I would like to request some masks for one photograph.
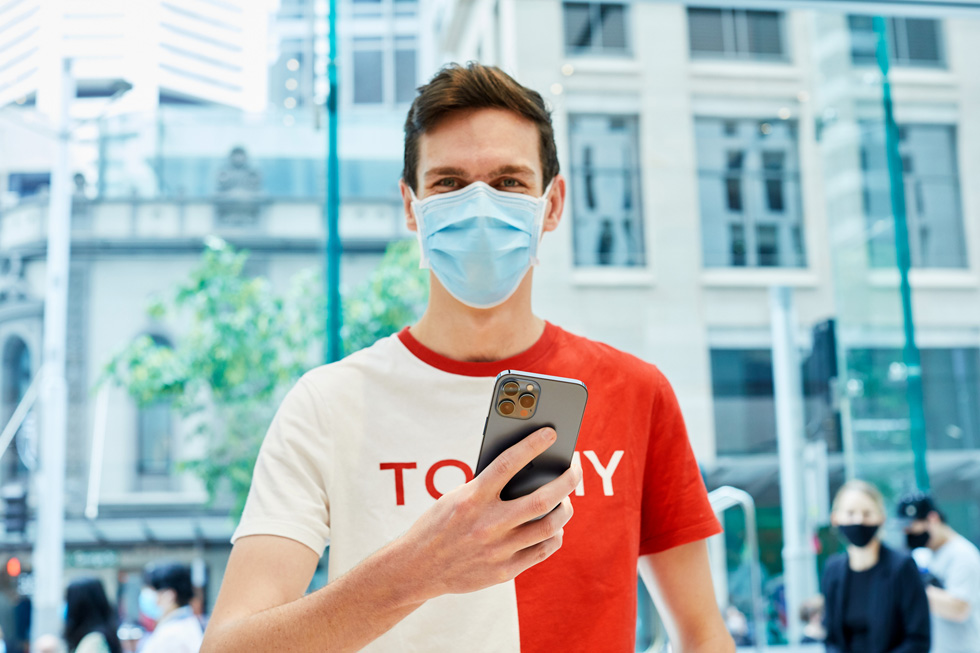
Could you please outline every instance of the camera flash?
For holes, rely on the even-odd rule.
[[[533,392],[534,386],[530,384],[528,384],[526,389],[527,389],[528,392]]]

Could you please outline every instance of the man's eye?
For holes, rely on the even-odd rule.
[[[515,179],[511,178],[506,178],[501,181],[501,185],[504,187],[515,188],[519,187],[521,185],[519,181]]]
[[[451,187],[455,186],[456,179],[452,178],[444,178],[439,180],[436,184],[438,186]]]

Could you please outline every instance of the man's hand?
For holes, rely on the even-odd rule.
[[[926,586],[926,592],[931,612],[940,617],[947,620],[959,623],[963,623],[969,618],[971,610],[971,604],[954,596],[944,589],[934,586]]]
[[[510,479],[556,440],[553,429],[541,429],[507,450],[474,480],[443,496],[403,535],[312,595],[302,596],[317,564],[318,554],[294,540],[260,535],[241,538],[234,546],[201,652],[218,653],[249,650],[323,651],[328,644],[331,652],[359,650],[386,632],[429,599],[443,594],[471,592],[504,582],[551,555],[561,546],[562,530],[573,513],[568,497],[581,480],[581,469],[577,466],[526,497],[503,502],[498,495]]]
[[[524,570],[550,557],[562,544],[563,528],[573,514],[569,496],[581,480],[582,470],[576,465],[557,478],[529,495],[510,501],[502,501],[499,494],[514,475],[555,442],[556,434],[550,427],[535,432],[503,453],[475,479],[440,498],[395,545],[410,552],[420,585],[425,591],[422,600],[443,594],[471,592],[513,579]]]

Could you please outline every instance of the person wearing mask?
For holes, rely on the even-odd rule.
[[[928,580],[926,592],[932,617],[933,653],[980,653],[980,550],[949,526],[943,513],[937,508],[929,494],[913,493],[901,497],[898,506],[898,516],[904,521],[907,544],[911,550],[925,546],[933,552],[925,576]]]
[[[140,649],[141,653],[197,653],[200,649],[203,638],[203,628],[201,622],[193,612],[189,604],[193,594],[190,567],[175,563],[165,563],[148,568],[145,574],[145,586],[141,591],[139,599],[140,610],[146,615],[157,622],[155,628],[142,645]]]
[[[883,497],[876,487],[864,481],[853,480],[844,484],[835,497],[832,508],[831,522],[847,542],[846,552],[834,555],[826,562],[822,582],[822,589],[825,600],[826,649],[828,653],[928,653],[930,645],[930,623],[925,590],[914,561],[908,555],[894,551],[881,542],[880,533],[886,514]]]
[[[418,90],[405,122],[404,170],[400,184],[406,228],[418,235],[422,264],[431,271],[427,307],[418,322],[338,362],[308,372],[285,398],[263,442],[204,646],[205,653],[286,650],[296,653],[341,650],[454,652],[461,651],[632,651],[636,645],[637,568],[664,618],[674,648],[689,653],[734,653],[735,647],[715,602],[705,540],[720,531],[701,478],[676,397],[664,374],[652,364],[549,323],[532,312],[533,267],[539,263],[541,237],[559,227],[566,195],[549,109],[540,93],[525,87],[497,67],[449,64]],[[581,458],[559,477],[519,500],[502,500],[500,492],[515,475],[555,442],[555,429],[541,428],[514,445],[474,477],[495,376],[507,369],[580,379],[590,397],[576,446]],[[329,582],[316,592],[306,593],[329,541]]]
[[[101,581],[92,577],[84,577],[76,580],[69,584],[66,593],[65,639],[69,653],[123,653],[116,633],[117,625],[115,611],[111,608]]]

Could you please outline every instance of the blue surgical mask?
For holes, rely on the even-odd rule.
[[[538,264],[537,251],[552,182],[540,198],[514,192],[498,191],[483,182],[475,182],[460,190],[436,194],[419,201],[413,193],[411,207],[417,224],[417,234],[421,250],[420,268],[430,268],[439,281],[454,298],[471,307],[485,309],[500,305],[513,295],[531,266]]]
[[[162,616],[162,610],[159,605],[157,599],[157,592],[149,587],[143,587],[140,592],[138,599],[139,610],[146,616],[155,621],[159,621]]]

